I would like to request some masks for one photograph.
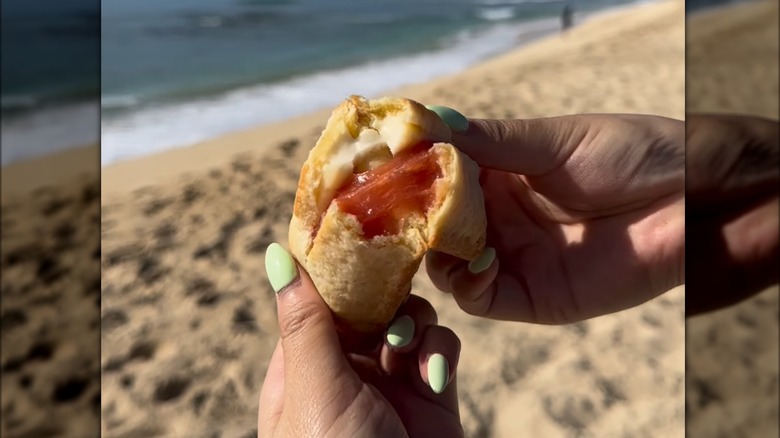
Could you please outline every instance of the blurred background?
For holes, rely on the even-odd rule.
[[[679,0],[631,3],[573,1],[573,26],[563,31],[565,2],[403,1],[316,1],[104,2],[102,12],[102,298],[103,302],[101,430],[104,436],[254,436],[256,426],[258,393],[277,333],[274,297],[263,268],[264,248],[273,241],[285,243],[300,168],[334,106],[350,94],[407,96],[424,103],[448,105],[472,117],[538,117],[587,112],[627,112],[656,114],[683,119],[685,114],[685,4]],[[415,280],[413,290],[433,303],[441,323],[453,328],[463,341],[458,382],[467,437],[567,436],[682,436],[684,427],[684,295],[681,288],[638,308],[576,324],[556,327],[486,321],[464,314],[450,298],[433,289],[423,268]]]
[[[729,308],[689,319],[686,328],[686,413],[687,433],[692,437],[774,437],[780,434],[778,418],[778,371],[779,319],[778,290],[776,285],[751,298]],[[757,116],[776,121],[780,118],[780,70],[777,63],[780,58],[778,20],[778,1],[740,3],[700,11],[687,19],[686,88],[686,109],[688,113],[700,112]],[[702,279],[690,275],[686,287],[689,293],[705,297],[709,291],[701,289]],[[686,249],[688,263],[695,263],[703,254],[701,248],[691,245]],[[775,143],[774,160],[780,146]],[[771,152],[764,160],[771,160]]]
[[[0,411],[0,437],[99,437],[100,401],[100,183],[99,178],[100,0],[35,1],[3,0],[0,4],[1,13],[0,42],[0,127],[2,194],[0,241],[1,294],[0,341],[2,404]]]
[[[351,93],[371,95],[454,72],[529,41],[559,31],[563,2],[479,0],[433,1],[406,0],[361,2],[338,0],[188,0],[167,2],[107,0],[102,3],[102,90],[103,163],[203,141],[221,134],[284,119],[334,105]],[[576,0],[578,18],[609,8],[630,4],[635,0]]]
[[[408,0],[362,2],[301,0],[45,1],[5,0],[2,5],[2,437],[255,437],[257,396],[277,333],[273,296],[262,268],[263,250],[272,241],[285,242],[298,170],[335,104],[350,94],[392,94],[456,108],[472,117],[537,117],[586,112],[635,112],[685,118],[685,30],[700,26],[687,51],[698,55],[701,96],[714,96],[713,90],[735,89],[747,95],[696,101],[690,85],[687,100],[706,110],[726,100],[728,110],[777,116],[777,103],[753,84],[773,84],[771,53],[776,53],[777,2],[571,0],[573,27],[563,30],[562,1]],[[686,406],[684,292],[680,288],[638,308],[568,326],[553,327],[483,321],[463,314],[451,300],[434,290],[422,271],[413,288],[433,303],[441,317],[463,340],[459,387],[464,427],[469,437],[683,436],[686,409],[708,427],[701,436],[718,436],[717,418],[739,418],[723,429],[730,437],[757,421],[769,432],[771,397],[736,407],[724,403],[727,390],[714,384],[727,369],[704,368],[692,393],[706,396]],[[745,355],[778,356],[770,338],[755,339],[776,327],[777,300],[768,293],[751,304],[751,330],[734,329],[738,316],[698,318],[698,332],[735,335],[730,352],[738,364]],[[715,344],[703,342],[697,347],[703,363],[722,361]],[[734,67],[758,64],[749,82],[728,82],[739,75]],[[773,372],[769,364],[756,381],[768,386]],[[740,368],[744,390],[754,368]],[[747,63],[745,46],[759,47]]]
[[[99,134],[100,58],[100,2],[96,0],[81,0],[30,2],[19,0],[9,0],[2,3],[2,117],[2,163],[5,165],[18,160],[80,146],[97,143]]]

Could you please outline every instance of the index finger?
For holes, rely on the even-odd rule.
[[[592,116],[562,116],[549,118],[506,120],[470,119],[468,128],[463,132],[453,132],[453,144],[459,149],[483,167],[501,171],[530,175],[540,175],[545,174],[561,166],[572,154],[588,133]]]

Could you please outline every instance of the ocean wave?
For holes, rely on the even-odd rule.
[[[140,103],[140,99],[138,97],[131,95],[116,95],[112,96],[111,95],[107,96],[101,96],[101,109],[120,109],[132,107],[137,105]]]
[[[0,139],[3,146],[0,151],[0,163],[4,166],[14,162],[25,160],[34,157],[72,148],[99,143],[100,110],[98,102],[94,101],[44,108],[22,117],[14,118],[3,118],[0,133]]]
[[[482,5],[495,7],[508,6],[513,6],[525,4],[532,4],[555,3],[565,3],[567,0],[478,0],[477,3]]]
[[[209,16],[198,17],[197,22],[198,26],[203,27],[221,27],[224,22],[223,18],[219,16],[215,15],[207,15]]]
[[[509,19],[514,18],[515,12],[513,7],[500,7],[498,8],[481,8],[477,10],[477,16],[485,20],[490,21],[500,21]]]
[[[397,14],[391,13],[372,13],[374,14],[352,15],[332,18],[331,21],[343,24],[383,24],[392,23],[400,20],[402,17]]]
[[[241,0],[237,3],[244,5],[253,6],[257,5],[261,6],[276,5],[285,5],[295,3],[291,0]]]
[[[259,26],[264,26],[271,22],[277,23],[293,18],[285,14],[274,11],[248,11],[232,14],[216,14],[209,12],[201,12],[193,11],[183,13],[176,17],[177,22],[173,25],[166,23],[147,26],[145,30],[148,35],[157,36],[192,36],[208,30],[218,30],[255,29]]]
[[[0,99],[0,106],[3,111],[12,110],[21,110],[33,108],[38,105],[39,101],[35,96],[29,95],[19,95],[15,96],[2,96]]]
[[[455,73],[481,60],[517,46],[517,37],[528,26],[547,27],[551,33],[558,29],[556,19],[537,22],[511,25],[498,24],[483,32],[458,34],[447,47],[438,51],[385,60],[333,71],[322,72],[276,84],[252,86],[236,90],[214,97],[173,104],[162,104],[115,117],[104,117],[102,124],[102,163],[107,164],[172,148],[188,146],[223,134],[283,120],[295,116],[333,106],[350,94],[377,96],[388,90],[414,83],[424,82],[439,76]]]

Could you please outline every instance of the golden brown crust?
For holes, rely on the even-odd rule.
[[[449,129],[435,114],[416,102],[407,99],[389,98],[369,101],[353,95],[334,110],[323,133],[302,168],[289,233],[289,241],[292,253],[308,272],[326,302],[338,317],[358,330],[368,331],[382,327],[389,322],[410,291],[412,279],[428,249],[434,249],[469,260],[477,257],[484,247],[486,220],[477,164],[446,142],[451,136]],[[443,174],[434,184],[435,198],[426,217],[410,218],[400,234],[393,236],[379,236],[367,241],[362,235],[361,226],[354,216],[341,212],[332,201],[335,192],[352,172],[374,167],[390,159],[391,155],[415,144],[422,140],[431,141]]]

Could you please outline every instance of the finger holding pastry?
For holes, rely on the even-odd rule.
[[[426,252],[431,249],[466,260],[475,260],[483,251],[487,224],[478,165],[448,142],[452,131],[435,113],[416,102],[401,98],[384,98],[371,101],[353,95],[334,110],[321,136],[302,167],[289,232],[290,250],[308,272],[324,300],[339,320],[353,331],[367,333],[382,333],[410,292],[412,280]]]
[[[401,308],[396,319],[406,325],[406,329],[388,329],[388,342],[381,347],[381,352],[366,354],[345,349],[332,314],[307,273],[282,246],[274,243],[266,249],[266,272],[276,295],[280,339],[268,366],[259,400],[258,431],[264,437],[340,436],[457,437],[463,436],[459,415],[456,385],[456,371],[461,343],[452,330],[436,325],[437,316],[430,302],[412,295]],[[391,373],[381,362],[389,357],[394,367]],[[405,342],[389,341],[392,332]]]

